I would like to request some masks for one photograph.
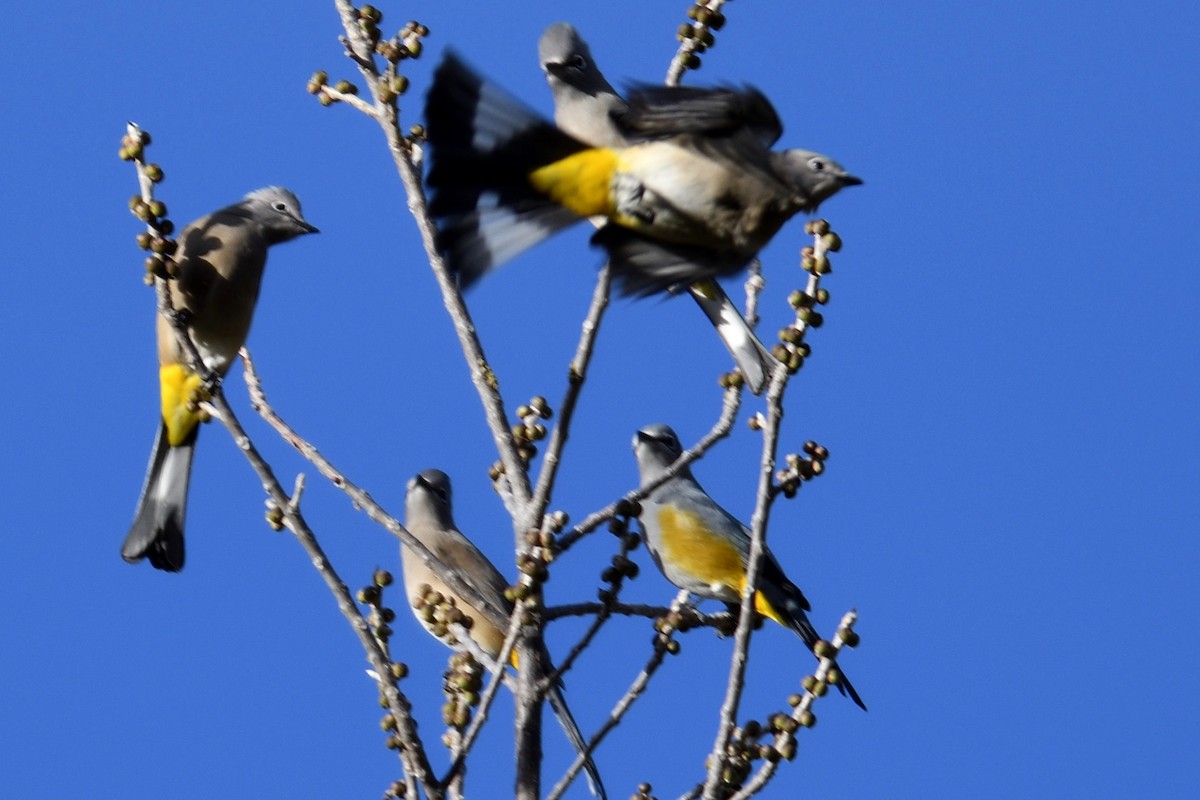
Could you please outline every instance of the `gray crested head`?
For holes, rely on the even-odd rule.
[[[443,528],[453,528],[451,482],[447,474],[437,469],[428,469],[419,473],[408,481],[406,500],[406,517],[409,524],[419,520],[428,520],[437,522]]]
[[[672,464],[684,451],[677,436],[670,426],[659,423],[645,426],[638,431],[633,438],[632,446],[637,460],[642,483],[653,480]],[[690,471],[685,467],[678,475],[690,475]]]
[[[772,162],[776,170],[796,192],[795,203],[800,210],[815,211],[819,204],[839,191],[842,187],[863,184],[861,179],[848,173],[839,163],[825,155],[807,150],[793,149],[771,153]]]
[[[553,89],[557,87],[556,81],[560,81],[575,89],[592,96],[601,93],[616,94],[612,87],[595,64],[588,46],[571,24],[560,22],[547,27],[539,41],[539,61]]]
[[[303,217],[300,202],[294,193],[287,189],[275,186],[270,186],[253,191],[246,195],[240,205],[245,208],[250,217],[262,226],[268,242],[272,244],[284,242],[302,235],[319,232],[317,228],[308,223]]]

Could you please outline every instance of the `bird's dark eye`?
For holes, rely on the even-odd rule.
[[[273,209],[280,212],[284,212],[288,211],[287,206],[284,202],[280,201],[273,204]]]
[[[581,54],[573,54],[569,60],[569,66],[574,69],[581,70],[585,69],[587,65],[587,61]]]
[[[826,165],[823,159],[817,158],[812,158],[809,162],[809,166],[815,171],[822,171],[825,169]]]

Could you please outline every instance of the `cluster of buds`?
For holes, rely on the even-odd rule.
[[[410,82],[407,77],[398,73],[397,65],[404,60],[419,58],[423,50],[423,39],[430,33],[426,25],[410,20],[396,35],[384,40],[379,26],[384,16],[379,9],[371,5],[365,5],[357,10],[359,26],[375,54],[387,62],[375,85],[380,102],[394,104],[397,98],[408,90]],[[313,73],[307,84],[307,91],[315,96],[324,107],[359,93],[358,86],[347,80],[341,80],[330,87],[328,73],[322,70]]]
[[[524,539],[525,548],[517,559],[518,570],[522,575],[517,585],[510,586],[505,596],[514,603],[529,599],[536,594],[537,588],[549,578],[548,564],[552,563],[558,552],[557,538],[569,522],[569,516],[565,511],[557,510],[544,514],[541,528],[531,528],[527,530]]]
[[[402,780],[396,780],[387,788],[382,796],[382,800],[398,800],[407,796],[407,784]]]
[[[317,70],[310,78],[306,86],[307,92],[316,96],[321,105],[328,106],[343,99],[348,96],[358,95],[358,87],[353,83],[344,79],[331,86],[328,83],[329,77],[327,72],[323,70]]]
[[[542,523],[542,529],[531,529],[526,536],[526,543],[531,548],[540,548],[549,552],[551,556],[547,559],[548,563],[557,552],[557,538],[569,523],[570,519],[569,515],[564,510],[555,510],[544,515]]]
[[[473,620],[458,607],[455,598],[444,595],[427,584],[423,584],[418,587],[412,604],[417,616],[436,638],[452,646],[458,643],[451,626],[460,626],[468,631],[473,626]]]
[[[739,370],[734,370],[720,375],[718,381],[718,385],[723,389],[734,389],[741,388],[745,382],[745,378]]]
[[[730,794],[740,788],[750,774],[754,763],[761,757],[761,750],[756,740],[761,734],[761,725],[753,720],[741,728],[734,730],[725,748],[720,779],[723,789]]]
[[[512,426],[511,431],[518,454],[527,465],[537,454],[536,443],[546,437],[547,430],[542,421],[550,419],[553,413],[545,398],[540,396],[535,396],[527,403],[516,408],[516,416],[520,421]]]
[[[785,712],[777,712],[769,716],[765,722],[751,720],[734,730],[725,751],[725,762],[722,780],[730,788],[739,788],[749,774],[754,763],[761,760],[777,763],[781,760],[793,760],[796,754],[794,734],[802,724]],[[760,741],[767,737],[773,738],[770,742]]]
[[[148,132],[140,129],[130,128],[122,139],[118,155],[122,160],[144,162],[144,148],[151,144],[151,137]]]
[[[442,708],[443,722],[450,728],[457,732],[464,730],[470,721],[473,708],[478,706],[483,685],[483,668],[469,652],[456,652],[450,657],[447,669],[444,675],[443,690],[446,700]],[[457,735],[450,735],[449,739],[456,740]]]
[[[601,574],[601,580],[609,586],[598,589],[598,599],[605,604],[615,602],[625,579],[635,579],[639,573],[638,565],[627,556],[640,545],[640,536],[634,531],[630,530],[630,522],[641,514],[641,505],[623,498],[616,503],[613,518],[608,521],[608,530],[620,541],[620,551],[613,556],[611,563]]]
[[[822,474],[825,469],[824,464],[829,454],[825,447],[811,440],[803,444],[804,456],[794,453],[787,454],[784,459],[786,466],[775,473],[779,491],[788,499],[793,498],[804,481],[808,481]]]
[[[133,161],[137,167],[146,193],[132,196],[129,201],[130,212],[147,225],[147,229],[139,233],[136,240],[138,247],[148,253],[145,263],[145,283],[153,285],[155,278],[175,277],[176,265],[172,258],[177,249],[177,242],[169,236],[174,232],[174,223],[167,218],[167,209],[165,203],[150,196],[146,186],[161,182],[166,175],[159,164],[145,162],[145,148],[151,144],[151,135],[131,123],[121,141],[119,156],[122,160]]]
[[[376,53],[393,65],[410,58],[414,59],[419,58],[423,51],[423,40],[429,33],[429,29],[424,25],[415,21],[409,21],[392,39],[385,41],[378,41],[377,28],[373,40]]]
[[[835,635],[835,644],[825,640],[818,640],[812,650],[821,660],[821,665],[815,674],[807,675],[800,681],[805,694],[792,694],[788,699],[788,705],[794,709],[789,718],[800,726],[813,727],[816,723],[816,718],[811,710],[813,702],[827,693],[829,685],[837,685],[841,680],[841,674],[835,662],[841,647],[856,647],[860,640],[859,636],[852,628],[856,616],[852,612],[843,617]],[[780,730],[784,734],[790,736],[795,730]]]
[[[684,632],[691,626],[687,615],[676,609],[671,609],[661,616],[655,619],[653,625],[655,632],[652,643],[656,650],[660,650],[672,655],[678,655],[681,650],[681,644],[673,637],[676,632]]]
[[[652,788],[651,784],[646,782],[638,784],[635,794],[631,795],[630,800],[658,800],[651,794]]]
[[[718,10],[723,0],[709,0],[709,2],[698,2],[689,8],[687,16],[692,22],[682,23],[677,32],[677,39],[682,42],[686,51],[683,63],[685,68],[694,70],[702,66],[699,55],[715,45],[714,32],[720,30],[725,25],[725,16]]]
[[[514,596],[510,598],[514,601],[530,599],[537,588],[549,579],[549,573],[548,566],[554,557],[552,548],[536,545],[517,556],[517,568],[521,575],[519,586],[511,587]],[[541,534],[531,532],[529,539],[536,536],[540,538]]]
[[[798,720],[785,712],[779,712],[771,715],[768,719],[768,727],[763,734],[774,734],[774,741],[770,743],[764,743],[760,745],[760,755],[769,761],[776,762],[782,759],[790,761],[796,757],[796,745],[795,734],[801,726],[810,727],[815,724],[815,718],[810,711],[806,711],[804,716]]]
[[[793,374],[801,368],[811,349],[804,339],[808,329],[820,327],[825,319],[817,307],[827,304],[830,296],[828,290],[819,286],[820,278],[832,271],[828,255],[841,249],[841,239],[823,218],[806,223],[805,232],[814,237],[814,244],[801,249],[801,266],[810,276],[805,290],[795,290],[787,300],[795,312],[795,321],[779,332],[780,343],[771,351],[781,361],[788,365],[789,372]]]
[[[422,39],[429,35],[429,29],[424,25],[415,21],[409,21],[392,39],[383,39],[380,27],[384,15],[377,7],[367,4],[357,10],[359,26],[377,54],[393,64],[408,58],[419,58],[423,49]]]
[[[358,602],[369,608],[367,620],[373,634],[385,654],[389,652],[388,644],[392,631],[390,624],[395,618],[394,610],[383,605],[384,590],[394,581],[391,573],[378,567],[373,574],[371,584],[359,590],[356,596]],[[380,720],[380,727],[388,736],[385,744],[389,749],[396,750],[402,749],[403,745],[402,739],[396,734],[398,724],[394,715],[388,711]],[[387,666],[388,672],[387,678],[393,683],[408,676],[408,665],[398,661],[390,661]],[[379,706],[387,710],[390,706],[382,684],[385,678],[381,676],[376,679],[380,681]]]
[[[390,572],[382,569],[376,569],[373,575],[371,584],[359,590],[357,594],[357,601],[370,608],[367,619],[373,634],[385,651],[392,632],[390,624],[395,618],[394,610],[383,605],[384,589],[392,583],[393,577]]]

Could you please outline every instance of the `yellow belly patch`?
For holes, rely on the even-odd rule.
[[[744,588],[746,576],[741,548],[727,537],[710,532],[696,514],[667,506],[658,512],[658,520],[661,531],[661,557],[664,562],[673,565],[675,569],[686,573],[698,582],[711,587],[724,587],[739,597]],[[781,618],[759,590],[755,595],[755,610],[760,614],[783,625]]]
[[[200,413],[188,409],[189,400],[195,390],[201,386],[203,379],[187,370],[183,365],[174,364],[160,367],[160,384],[162,417],[167,429],[168,443],[172,446],[180,446],[199,422]]]
[[[528,176],[531,185],[554,201],[582,217],[601,216],[611,216],[615,209],[612,199],[611,182],[618,163],[617,153],[609,149],[593,148],[577,153],[533,171]]]

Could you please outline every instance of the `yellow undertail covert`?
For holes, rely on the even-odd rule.
[[[662,535],[661,554],[663,561],[692,576],[697,580],[714,587],[729,587],[740,595],[745,586],[746,570],[742,549],[727,538],[716,535],[706,527],[696,514],[667,506],[659,511],[658,520]],[[755,610],[760,614],[782,625],[787,625],[759,591],[755,595]]]
[[[202,384],[202,379],[188,370],[183,365],[173,364],[160,367],[160,379],[162,418],[167,430],[167,440],[172,447],[181,445],[199,422],[200,416],[198,411],[188,409],[192,395]]]
[[[618,167],[619,159],[617,152],[606,148],[591,148],[534,170],[528,177],[531,185],[552,200],[582,217],[602,216],[611,217],[615,212],[611,188],[613,176]]]

